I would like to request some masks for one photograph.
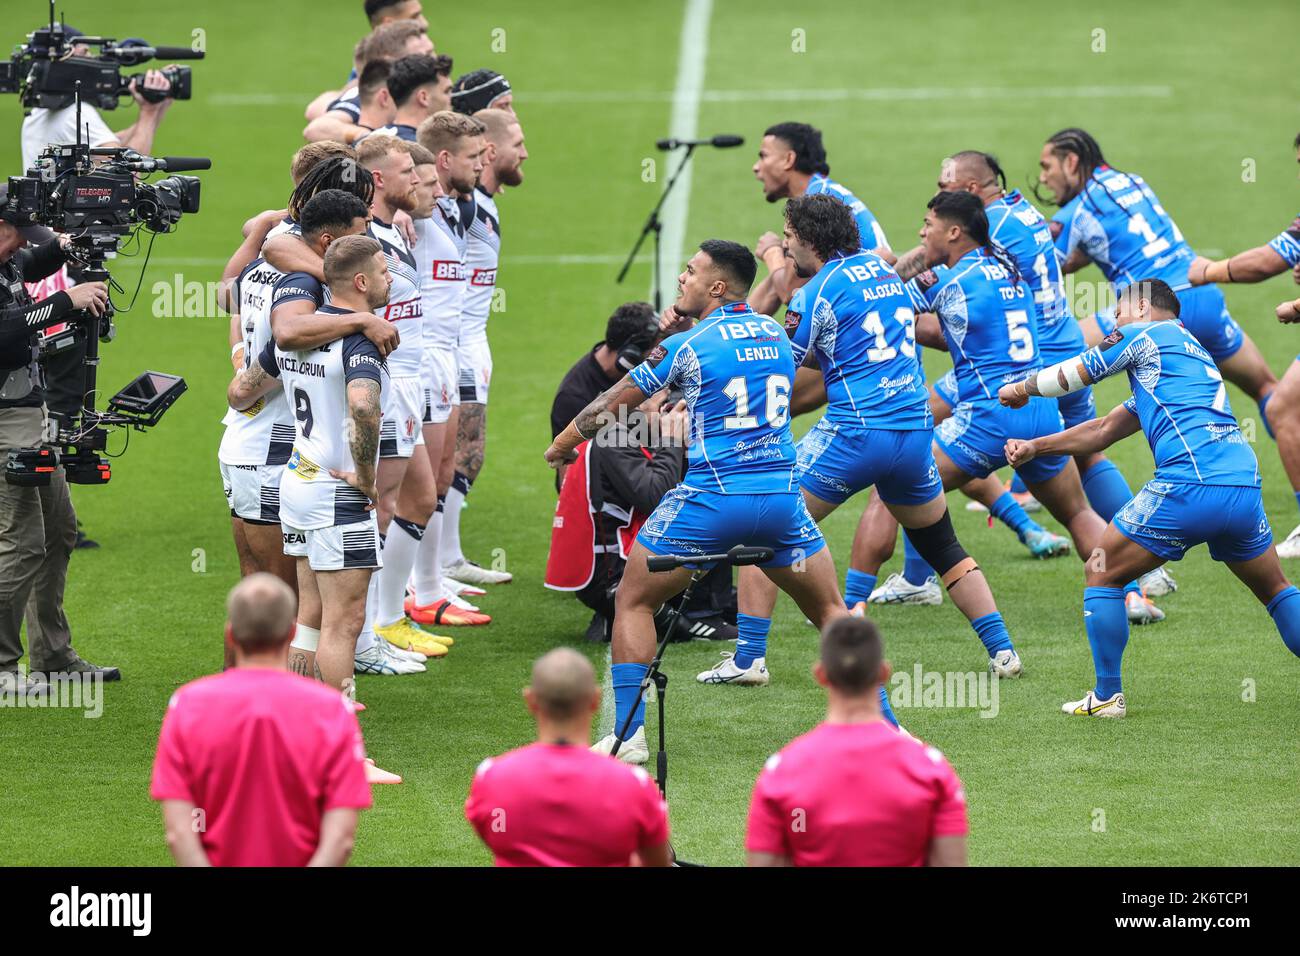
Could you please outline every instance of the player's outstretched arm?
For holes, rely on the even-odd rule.
[[[1194,286],[1216,283],[1256,283],[1289,270],[1292,266],[1274,249],[1267,244],[1238,253],[1227,258],[1215,261],[1199,256],[1194,259],[1189,268],[1188,280]]]
[[[1001,404],[1014,408],[1020,408],[1027,404],[1032,396],[1059,397],[1087,386],[1094,382],[1081,355],[1032,373],[1024,381],[1008,383],[1000,388],[998,397]]]
[[[554,440],[545,453],[545,460],[554,468],[564,462],[572,460],[574,450],[582,442],[594,437],[608,415],[615,413],[620,408],[639,405],[647,397],[635,383],[629,373],[615,385],[603,392],[585,408]]]
[[[1033,440],[1011,439],[1006,442],[1004,450],[1008,463],[1014,467],[1019,467],[1040,456],[1077,456],[1101,452],[1117,442],[1139,431],[1140,423],[1136,415],[1122,403],[1104,417],[1087,421],[1058,433]]]

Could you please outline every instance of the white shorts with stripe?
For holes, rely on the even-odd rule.
[[[307,557],[312,571],[335,571],[353,569],[380,569],[382,564],[377,518],[371,511],[366,520],[352,523],[313,530],[304,530],[283,526],[284,554],[296,557]]]
[[[422,375],[425,391],[423,423],[440,424],[446,422],[450,416],[452,408],[460,403],[457,381],[457,355],[455,349],[425,348],[422,366]]]
[[[234,465],[221,462],[220,468],[225,494],[232,516],[254,524],[280,524],[280,483],[284,465]]]
[[[416,446],[424,444],[421,426],[423,417],[424,391],[421,375],[393,377],[389,387],[384,390],[380,438],[380,458],[411,458]]]

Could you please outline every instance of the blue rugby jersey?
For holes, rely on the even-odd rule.
[[[1222,376],[1209,354],[1178,321],[1163,320],[1122,325],[1080,358],[1094,382],[1120,371],[1126,371],[1134,396],[1123,404],[1138,419],[1152,449],[1156,478],[1169,481],[1259,487],[1261,481],[1256,457],[1245,440],[1231,409]]]
[[[682,484],[701,490],[734,495],[786,492],[798,488],[794,472],[796,453],[790,429],[789,402],[795,367],[790,343],[780,322],[753,312],[747,303],[737,302],[719,308],[702,319],[693,329],[669,337],[641,364],[628,373],[638,388],[648,395],[668,386],[680,389],[689,409],[691,431],[687,473]]]
[[[1037,342],[1044,362],[1076,355],[1087,346],[1069,307],[1062,281],[1061,262],[1046,218],[1017,191],[1013,191],[985,206],[992,240],[1010,255],[1030,289],[1037,320]]]
[[[830,260],[804,285],[796,290],[787,311],[787,322],[798,316],[799,323],[792,336],[793,359],[798,366],[810,349],[814,351],[823,372],[828,397],[827,420],[879,429],[904,430],[932,428],[933,420],[915,343],[914,314],[911,300],[895,270],[876,254],[863,250],[851,256]]]
[[[805,195],[829,194],[835,197],[848,206],[853,213],[860,233],[862,248],[868,250],[880,247],[890,248],[882,227],[863,201],[859,199],[846,187],[822,174],[814,174],[808,184]]]
[[[1116,292],[1139,280],[1162,279],[1176,292],[1190,288],[1187,275],[1194,253],[1152,190],[1140,176],[1103,166],[1096,170],[1081,192],[1057,211],[1052,220],[1052,229],[1058,249],[1064,259],[1080,247],[1113,284]]]
[[[1022,380],[1041,365],[1037,342],[1037,321],[1027,280],[1013,278],[1004,265],[978,247],[965,254],[952,268],[937,267],[911,280],[906,286],[916,311],[929,311],[938,314],[953,363],[960,402],[995,401],[1000,386],[1009,382]]]

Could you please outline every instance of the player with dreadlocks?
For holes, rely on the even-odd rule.
[[[1050,365],[1086,351],[1084,336],[1072,314],[1062,284],[1059,258],[1043,215],[1017,191],[1008,190],[1005,176],[996,157],[983,151],[965,150],[943,160],[937,185],[942,192],[967,192],[982,200],[992,242],[1012,257],[1029,286],[1038,332],[1038,345],[1042,362]],[[1133,497],[1125,477],[1101,452],[1094,452],[1075,459],[1089,503],[1103,520],[1108,520]],[[1096,418],[1096,408],[1091,389],[1083,388],[1058,399],[1062,418],[1067,428]],[[1137,582],[1130,583],[1125,597],[1130,623],[1143,624],[1161,621],[1165,614],[1144,597]],[[936,382],[930,403],[937,422],[947,419],[958,402],[955,372]],[[923,270],[924,245],[901,255],[897,264],[900,276],[910,277]],[[1162,568],[1150,573],[1148,581],[1163,593],[1172,588],[1172,582]],[[923,582],[904,579],[893,587],[894,591],[914,591]],[[885,596],[872,598],[875,603],[905,603]],[[941,593],[930,581],[922,579],[932,592]],[[889,590],[892,577],[880,591]]]
[[[1067,274],[1094,262],[1118,293],[1138,279],[1159,279],[1167,283],[1179,298],[1181,322],[1211,355],[1221,374],[1256,400],[1266,429],[1272,434],[1266,407],[1277,382],[1258,348],[1228,312],[1221,290],[1215,284],[1193,287],[1188,274],[1195,254],[1148,184],[1139,175],[1110,167],[1096,139],[1080,128],[1066,128],[1052,135],[1041,149],[1038,182],[1051,195],[1037,197],[1060,207],[1050,225]]]
[[[1053,402],[1032,401],[1008,415],[996,396],[1002,384],[1021,379],[1042,365],[1037,343],[1038,325],[1029,281],[1022,277],[1013,257],[991,237],[983,200],[965,191],[940,192],[929,201],[922,231],[922,262],[929,269],[906,284],[916,311],[916,341],[951,352],[959,390],[952,416],[936,427],[933,453],[945,491],[957,488],[1008,464],[1003,451],[1008,439],[1049,434],[1060,428],[1060,409]],[[1086,560],[1098,542],[1106,523],[1088,506],[1073,458],[1059,455],[1017,469],[1033,493],[1069,531],[1078,554]],[[986,643],[992,660],[990,667],[1002,677],[1020,673],[1021,663],[1011,649],[998,650]],[[888,553],[862,555],[866,572],[875,574]],[[882,540],[876,528],[860,528],[867,541]],[[892,545],[892,527],[882,537]],[[869,510],[864,525],[873,517]]]

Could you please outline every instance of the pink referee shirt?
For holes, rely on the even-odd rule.
[[[484,761],[476,772],[466,804],[466,817],[492,852],[498,866],[627,866],[634,852],[666,843],[669,834],[666,806],[652,778],[642,769],[628,766],[609,756],[591,752],[586,746],[536,743]]]
[[[882,720],[863,724],[823,723],[770,758],[756,781],[749,813],[746,850],[789,857],[797,866],[919,866],[925,863],[931,838],[967,834],[965,793],[955,771],[937,749],[903,735]]]
[[[318,846],[322,814],[337,807],[368,808],[372,803],[364,769],[364,748],[359,725],[350,705],[337,690],[284,670],[236,668],[192,682],[175,691],[163,721],[150,792],[153,800],[188,800],[200,811],[201,841],[214,866],[305,866]]]

